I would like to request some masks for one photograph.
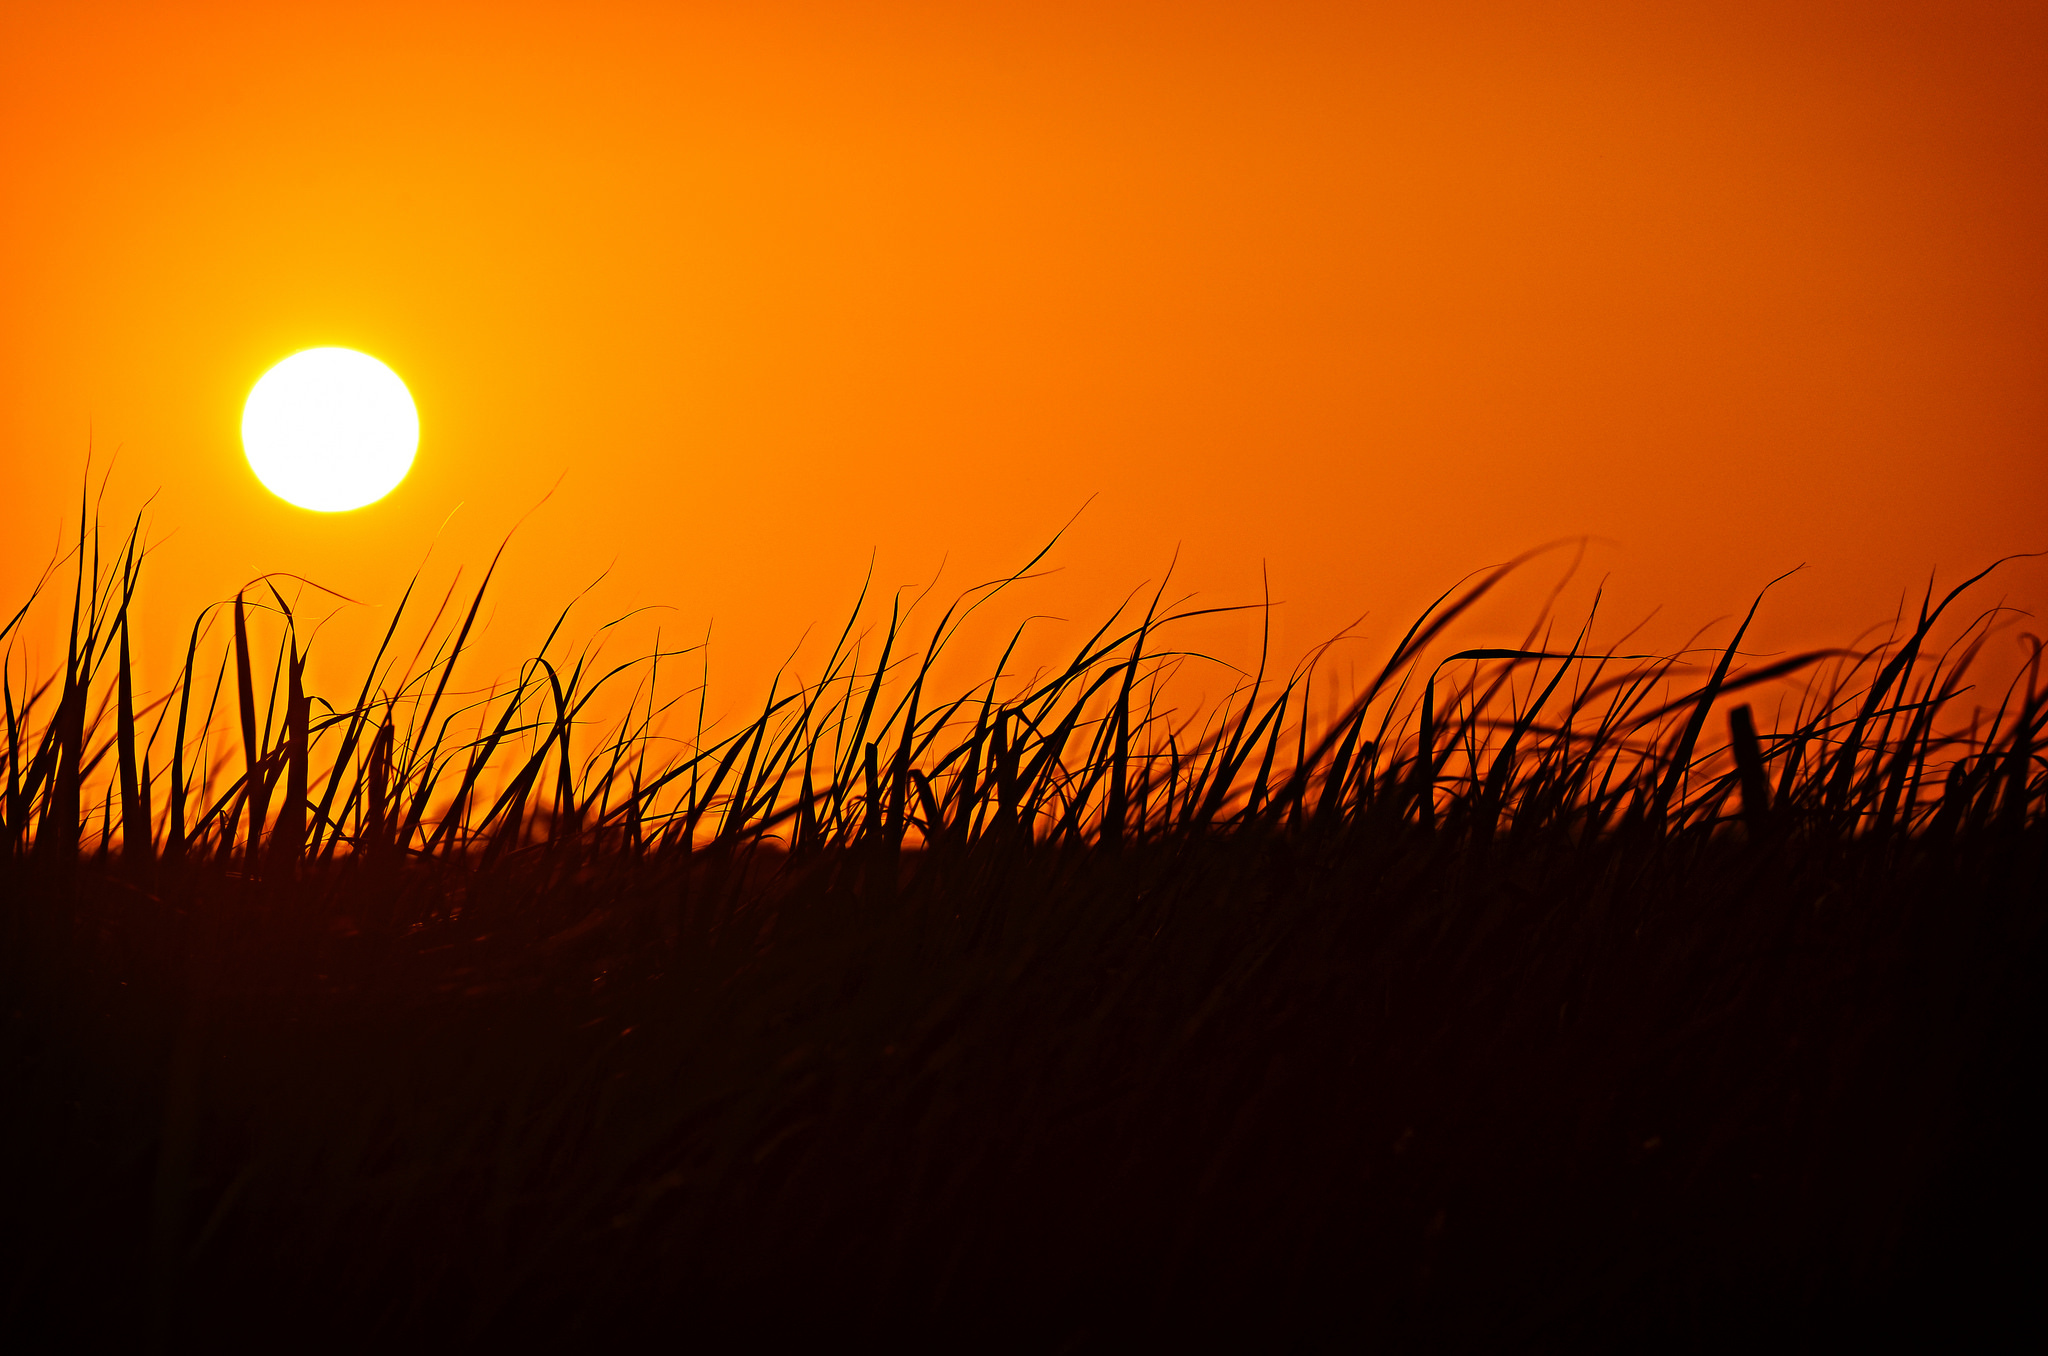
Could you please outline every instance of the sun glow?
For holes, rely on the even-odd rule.
[[[247,398],[241,425],[245,454],[256,475],[271,492],[300,507],[323,512],[338,512],[361,507],[382,498],[402,481],[413,463],[419,434],[416,408],[404,382],[377,358],[346,348],[326,347],[304,350],[276,364],[257,382]]]

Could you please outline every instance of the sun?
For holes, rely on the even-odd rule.
[[[323,347],[302,351],[276,364],[254,385],[244,406],[242,434],[246,457],[259,480],[273,493],[297,506],[326,513],[360,508],[385,496],[404,479],[414,460],[419,434],[417,411],[406,385],[388,366],[372,356],[345,348]]]

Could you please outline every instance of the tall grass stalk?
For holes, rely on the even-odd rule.
[[[658,1332],[720,1341],[806,1327],[1052,1350],[1162,1338],[1347,1339],[1439,1348],[1738,1341],[1811,1319],[1818,1337],[1896,1328],[2022,1255],[1969,1211],[1996,1198],[2035,1125],[2014,1073],[2036,1057],[2048,864],[2048,696],[2034,639],[2010,683],[1973,685],[2009,614],[1965,609],[1980,572],[1874,643],[1756,659],[1742,650],[1763,591],[1725,643],[1663,655],[1594,642],[1598,618],[1535,617],[1519,645],[1459,646],[1451,636],[1529,557],[1476,574],[1433,600],[1363,683],[1342,690],[1324,649],[1283,673],[1269,652],[1212,706],[1178,705],[1190,621],[1222,611],[1135,592],[1059,664],[1024,669],[1016,630],[975,682],[940,687],[967,623],[1039,565],[968,591],[936,617],[866,587],[814,671],[785,670],[743,719],[709,722],[701,645],[606,659],[604,627],[579,646],[566,608],[523,664],[480,686],[471,652],[498,561],[405,641],[409,587],[360,673],[332,700],[311,685],[320,593],[283,575],[254,580],[194,621],[175,680],[152,696],[134,667],[142,525],[104,544],[85,503],[68,574],[68,626],[54,673],[24,667],[25,605],[0,630],[7,786],[0,807],[0,963],[14,1114],[0,1151],[39,1170],[8,1185],[0,1302],[13,1330],[75,1333],[81,1323],[174,1345],[235,1328],[474,1344]]]

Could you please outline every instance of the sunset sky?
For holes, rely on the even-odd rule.
[[[1683,638],[1798,563],[1758,634],[1766,646],[1850,638],[1938,567],[1948,581],[2048,537],[2048,5],[2011,3],[1168,3],[294,4],[6,3],[0,7],[0,583],[12,600],[32,582],[75,503],[88,443],[120,459],[110,506],[156,497],[151,609],[158,680],[194,609],[264,570],[289,570],[384,607],[437,539],[434,568],[475,565],[559,481],[511,549],[492,634],[514,649],[608,566],[595,621],[645,603],[692,638],[713,620],[736,675],[764,673],[808,625],[839,619],[874,552],[883,585],[942,579],[941,594],[1018,565],[1090,498],[1037,602],[1082,617],[1181,558],[1177,579],[1215,603],[1253,599],[1269,572],[1284,646],[1298,652],[1369,609],[1382,631],[1465,572],[1558,537],[1587,534],[1618,627],[1661,604]],[[418,463],[388,499],[348,514],[295,510],[256,483],[238,442],[242,400],[272,363],[322,344],[373,353],[406,379],[420,410]],[[2001,586],[2015,604],[2048,603],[2048,563],[2020,562]]]

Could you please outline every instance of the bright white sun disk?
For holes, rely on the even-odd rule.
[[[276,495],[300,507],[325,512],[350,510],[381,499],[403,480],[414,460],[419,434],[417,412],[405,383],[387,366],[372,356],[345,348],[327,347],[304,350],[275,365],[255,384],[246,401],[241,431],[248,461],[261,482]]]

